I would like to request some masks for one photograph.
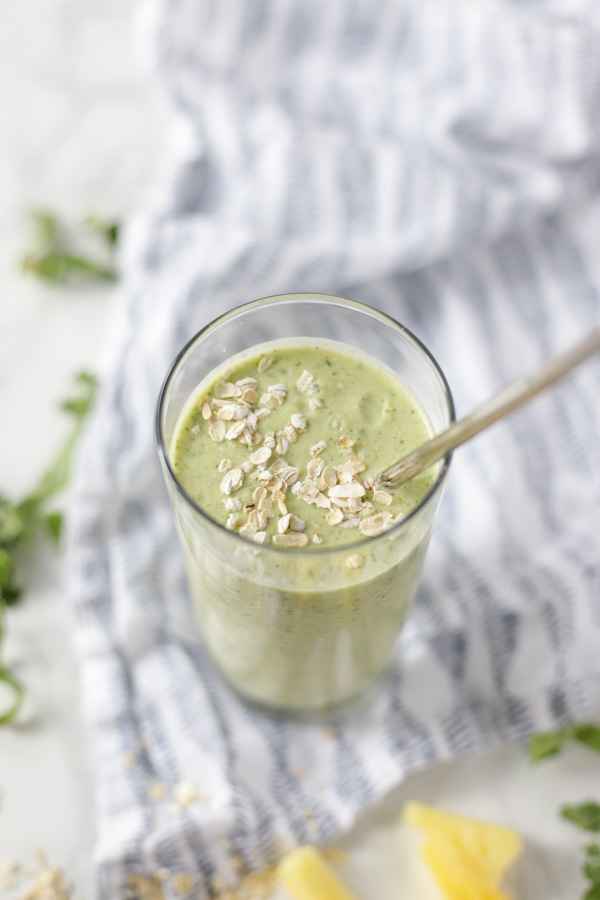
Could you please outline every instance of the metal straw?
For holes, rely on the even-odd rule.
[[[600,350],[600,329],[596,329],[570,349],[544,362],[537,370],[506,388],[462,419],[454,423],[448,428],[388,468],[376,478],[377,484],[387,489],[396,488],[428,468],[448,453],[467,441],[504,416],[523,405],[533,397],[565,376],[572,370]]]

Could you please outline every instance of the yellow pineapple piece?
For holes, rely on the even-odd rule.
[[[293,851],[285,856],[278,866],[278,874],[290,894],[297,900],[356,900],[353,896],[345,887],[315,847],[305,846]]]
[[[447,834],[441,831],[428,833],[428,836],[422,850],[424,860],[431,870],[447,900],[511,900],[497,886],[482,874],[480,868],[473,865],[470,855],[465,851]]]
[[[416,802],[410,802],[405,805],[403,818],[406,823],[423,830],[429,839],[428,843],[441,834],[449,839],[461,853],[461,858],[471,866],[472,873],[491,885],[497,885],[507,869],[522,852],[522,841],[519,835],[509,828],[457,815]]]

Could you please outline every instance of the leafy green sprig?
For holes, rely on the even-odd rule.
[[[600,805],[594,801],[588,800],[579,804],[562,806],[560,812],[563,818],[582,829],[596,834],[600,832]],[[584,846],[584,857],[581,871],[588,882],[587,888],[582,900],[600,900],[600,845],[595,841]]]
[[[114,252],[118,242],[120,226],[118,222],[105,220],[97,216],[88,216],[83,223],[83,227],[90,235],[98,237],[108,258],[106,263],[79,251],[75,242],[57,216],[46,211],[37,211],[32,215],[34,226],[33,247],[22,259],[23,271],[51,283],[61,285],[71,280],[112,281],[116,279],[117,273],[114,264]]]
[[[591,884],[584,897],[583,900],[600,900],[600,847],[597,842],[593,842],[585,846],[584,853],[583,874]]]
[[[573,740],[593,750],[600,752],[600,726],[593,723],[579,723],[558,731],[539,733],[531,737],[529,745],[529,754],[530,762],[534,763],[558,755],[568,741]]]
[[[600,726],[589,722],[572,725],[559,731],[540,733],[532,737],[529,744],[530,761],[534,763],[558,755],[569,740],[573,740],[600,754]],[[588,832],[600,833],[600,804],[593,800],[586,800],[578,804],[563,805],[560,809],[560,815],[567,821]],[[584,846],[584,858],[582,866],[582,872],[588,883],[582,900],[600,900],[600,845],[595,841]]]
[[[17,603],[21,595],[21,589],[17,579],[17,557],[20,549],[41,527],[55,543],[59,542],[63,520],[62,513],[46,510],[48,500],[65,487],[67,483],[74,449],[97,391],[97,379],[89,372],[80,372],[74,378],[76,392],[61,403],[61,409],[75,419],[73,429],[50,466],[42,476],[33,491],[18,503],[12,503],[6,496],[0,495],[0,680],[10,692],[12,700],[6,709],[0,709],[0,726],[14,720],[22,704],[24,694],[23,687],[14,674],[2,662],[2,646],[6,608]]]

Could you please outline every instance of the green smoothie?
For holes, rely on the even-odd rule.
[[[392,494],[375,487],[374,478],[384,469],[429,438],[431,432],[418,403],[394,375],[363,356],[330,346],[283,346],[265,355],[251,356],[206,381],[187,406],[175,432],[172,455],[175,474],[190,496],[216,522],[254,542],[298,549],[311,543],[326,547],[348,544],[379,534],[405,518],[431,488],[436,473],[429,471],[415,478]]]
[[[432,431],[419,403],[397,376],[371,358],[340,343],[299,339],[259,346],[206,377],[185,404],[173,433],[169,456],[177,480],[206,515],[202,517],[169,485],[188,574],[205,643],[219,667],[238,692],[255,703],[283,713],[329,713],[365,691],[387,668],[417,583],[438,500],[426,503],[416,514],[407,518],[432,489],[438,474],[437,465],[392,494],[378,489],[373,481],[378,473],[430,437]]]

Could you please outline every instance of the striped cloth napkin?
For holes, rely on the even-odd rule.
[[[411,770],[600,713],[600,367],[598,361],[456,453],[416,605],[405,630],[391,678],[368,709],[335,728],[279,722],[250,711],[224,687],[207,659],[194,624],[178,543],[154,445],[153,422],[158,391],[168,366],[183,343],[213,317],[249,299],[294,290],[335,293],[368,302],[405,323],[429,346],[447,372],[460,414],[600,321],[600,13],[597,2],[448,2],[444,0],[149,0],[142,8],[146,46],[172,110],[173,153],[153,206],[131,226],[125,276],[113,318],[100,399],[82,449],[71,520],[70,581],[88,712],[96,726],[99,830],[96,858],[98,898],[119,897],[131,874],[146,877],[161,869],[195,876],[194,897],[208,897],[211,879],[230,876],[229,860],[261,868],[294,843],[323,841],[350,825]],[[164,881],[165,896],[177,896],[177,881]]]

